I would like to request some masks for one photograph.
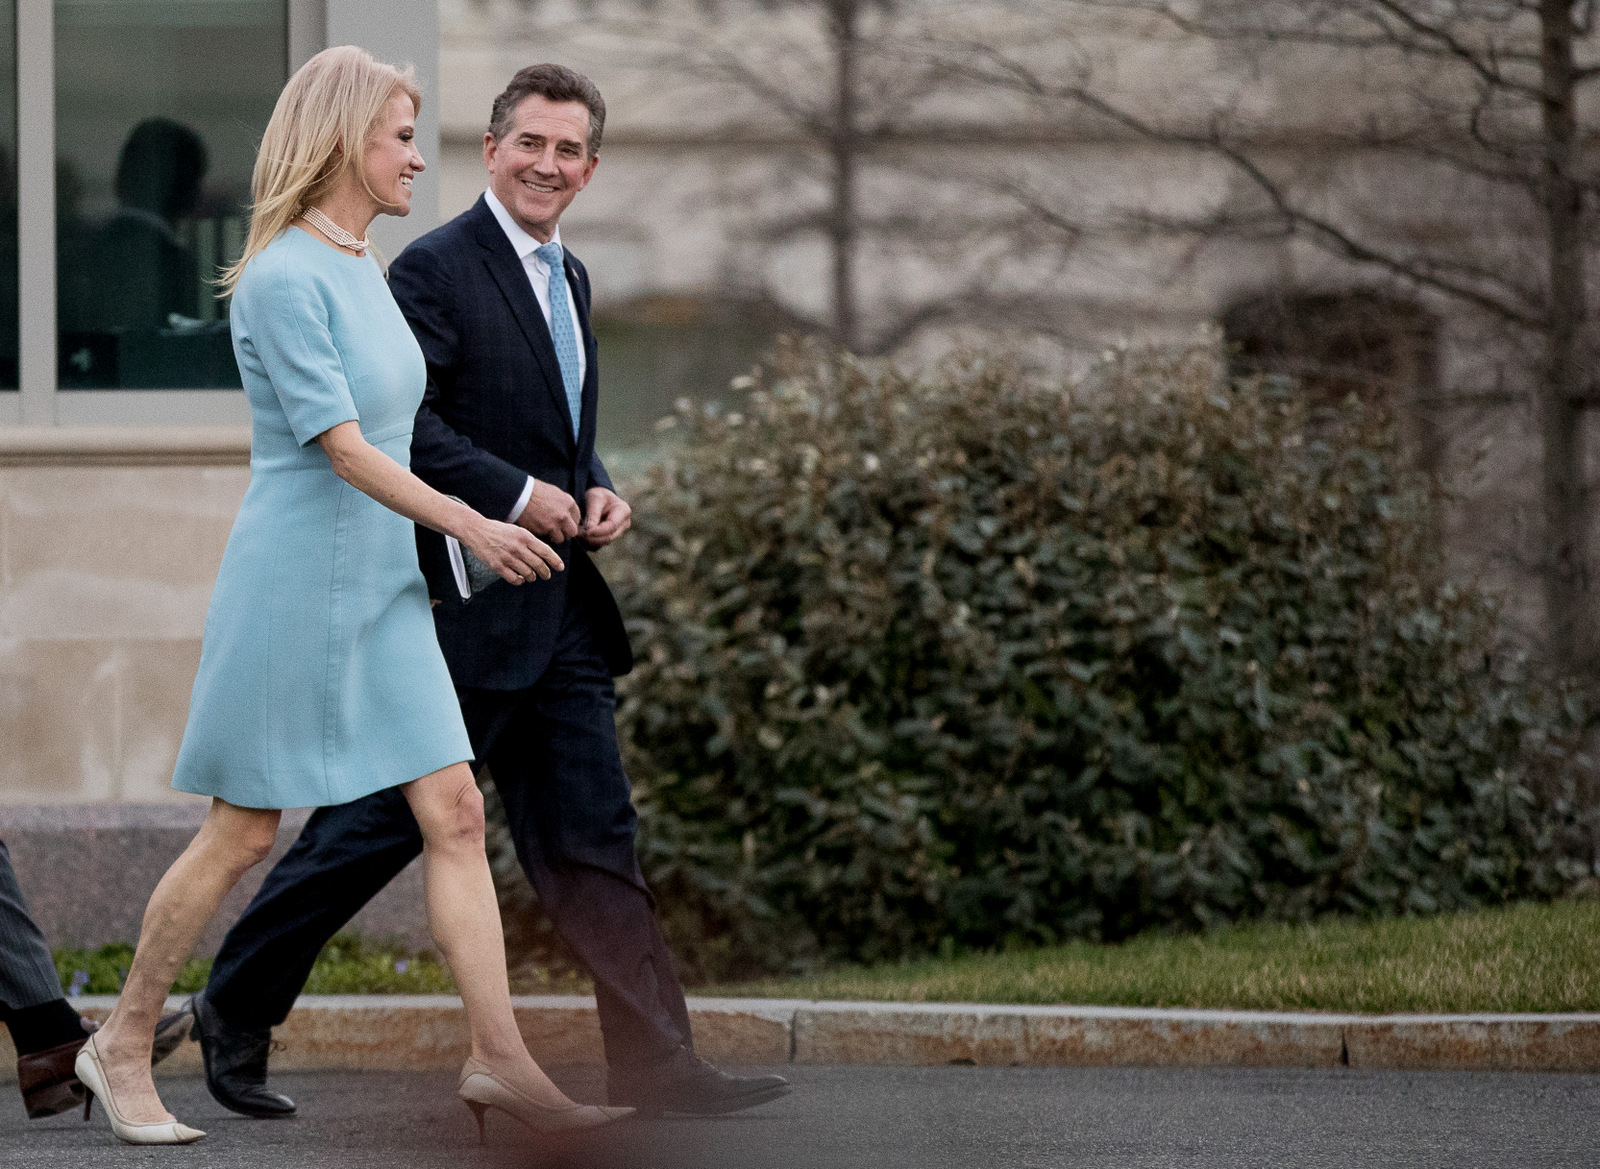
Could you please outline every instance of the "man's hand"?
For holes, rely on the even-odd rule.
[[[631,507],[612,491],[602,487],[590,487],[586,493],[586,514],[580,536],[588,547],[595,550],[605,547],[631,526]]]
[[[516,521],[517,525],[555,544],[571,539],[579,533],[582,520],[576,501],[568,494],[551,484],[535,480],[532,493],[526,505]]]

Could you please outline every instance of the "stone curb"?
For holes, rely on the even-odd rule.
[[[792,1000],[690,998],[697,1050],[718,1064],[772,1066],[785,1064],[886,1065],[1233,1067],[1600,1072],[1600,1014],[1383,1016],[1132,1008],[824,1002]],[[272,1057],[275,1070],[351,1069],[442,1070],[458,1068],[467,1053],[463,1007],[454,996],[373,995],[369,996],[304,996],[274,1038],[283,1046]],[[604,1063],[603,1045],[592,996],[528,996],[513,999],[520,1027],[535,1057],[550,1065]],[[162,1074],[193,1075],[200,1071],[198,1045],[186,1044],[162,1066]],[[110,996],[84,996],[75,1003],[89,1017],[104,1017],[116,1000]],[[14,1057],[8,1040],[0,1040],[0,1076],[14,1078]]]

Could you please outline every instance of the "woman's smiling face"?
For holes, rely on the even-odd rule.
[[[396,89],[387,100],[367,140],[363,160],[364,176],[372,194],[379,199],[383,213],[401,216],[408,215],[411,206],[413,176],[425,169],[425,163],[415,146],[415,110],[410,97],[402,90]]]

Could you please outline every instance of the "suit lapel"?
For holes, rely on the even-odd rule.
[[[573,427],[558,359],[550,332],[529,281],[526,269],[481,196],[474,210],[478,212],[477,237],[485,252],[484,261],[492,277],[507,301],[543,373],[546,387],[567,425],[565,433],[569,443],[573,442]]]
[[[585,282],[578,277],[573,260],[564,250],[563,255],[566,279],[572,290],[578,317],[576,324],[580,343],[585,347],[585,375],[580,391],[581,425],[578,429],[579,448],[582,449],[585,432],[595,426],[597,414],[597,344],[592,330],[590,307]]]

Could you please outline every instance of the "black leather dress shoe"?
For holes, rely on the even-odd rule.
[[[193,1037],[200,1041],[208,1090],[217,1102],[238,1113],[257,1118],[282,1118],[294,1115],[297,1106],[291,1099],[266,1088],[268,1057],[271,1045],[270,1031],[245,1031],[228,1026],[206,1000],[203,992],[194,996],[190,1004],[194,1017]]]
[[[741,1076],[725,1073],[684,1046],[660,1063],[630,1068],[608,1069],[608,1101],[615,1106],[632,1106],[645,1116],[669,1112],[697,1115],[708,1115],[734,1112],[770,1101],[791,1092],[791,1084],[781,1075]]]
[[[171,1054],[191,1035],[193,1020],[191,1007],[187,1005],[179,1011],[163,1016],[158,1022],[152,1043],[152,1066],[158,1064]]]

